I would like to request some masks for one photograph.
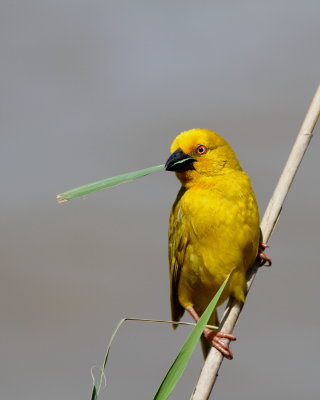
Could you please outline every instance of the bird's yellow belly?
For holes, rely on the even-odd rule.
[[[194,216],[187,208],[183,211],[189,215],[189,224],[187,228],[189,232],[189,241],[186,248],[184,262],[179,281],[178,290],[178,298],[181,305],[185,308],[192,306],[201,314],[229,274],[233,273],[219,303],[223,303],[230,296],[241,302],[245,301],[246,281],[246,271],[253,262],[257,253],[259,235],[258,216],[255,209],[252,213],[254,224],[248,224],[246,214],[249,208],[238,203],[226,204],[221,200],[214,210],[219,210],[218,214],[206,205],[213,204],[215,200],[203,198],[202,207]]]
[[[221,298],[218,304],[222,304],[228,297],[232,296],[239,301],[244,301],[245,293],[245,272],[244,268],[235,264],[230,258],[229,263],[218,257],[216,258],[212,256],[207,258],[205,262],[191,247],[186,255],[184,266],[181,272],[178,289],[178,296],[180,304],[185,308],[192,306],[196,309],[199,314],[203,312],[223,282],[233,269],[234,271],[232,277]]]

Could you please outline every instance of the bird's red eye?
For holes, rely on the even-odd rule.
[[[203,145],[199,145],[196,150],[196,153],[200,155],[202,155],[207,153],[207,147]]]

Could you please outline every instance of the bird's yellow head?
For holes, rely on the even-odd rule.
[[[216,133],[212,131],[204,129],[193,129],[180,133],[174,140],[170,149],[172,153],[166,163],[166,170],[171,171],[175,171],[183,185],[194,180],[223,174],[228,171],[233,170],[242,170],[234,152],[227,142],[220,136]]]

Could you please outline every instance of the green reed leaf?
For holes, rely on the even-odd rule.
[[[168,371],[157,392],[153,400],[166,400],[178,382],[184,371],[204,329],[208,322],[213,312],[216,307],[220,297],[229,279],[230,274],[221,286],[216,294],[204,312],[196,325],[191,332],[188,337],[175,360]]]

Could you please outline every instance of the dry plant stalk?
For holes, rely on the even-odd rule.
[[[299,166],[312,137],[312,133],[320,114],[320,86],[319,86],[312,101],[283,171],[269,203],[261,223],[261,229],[264,243],[267,243],[274,229],[279,217],[284,202]],[[203,366],[198,382],[191,397],[191,400],[207,400],[209,397],[217,377],[219,369],[223,360],[223,356],[219,351],[212,347]],[[232,333],[242,308],[242,304],[230,300],[227,306],[221,324],[221,331],[228,333]],[[248,292],[256,274],[258,267],[256,264],[249,272],[247,283],[247,290]]]

